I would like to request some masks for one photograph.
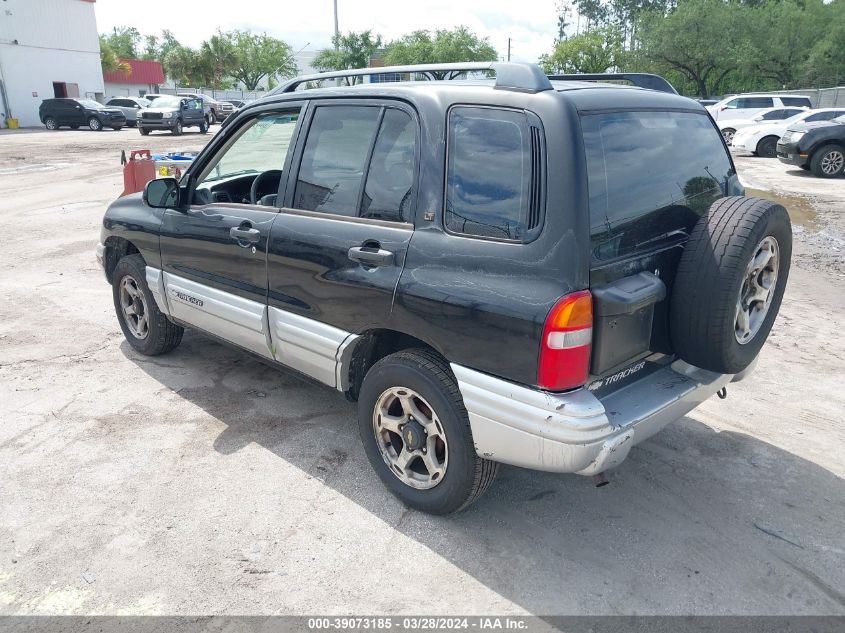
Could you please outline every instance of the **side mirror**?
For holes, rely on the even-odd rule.
[[[179,182],[174,178],[168,178],[152,179],[145,185],[142,198],[145,204],[154,208],[179,208]]]

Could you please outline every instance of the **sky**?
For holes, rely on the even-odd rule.
[[[333,0],[144,0],[140,3],[123,0],[97,0],[95,5],[98,30],[102,33],[120,26],[134,26],[143,34],[159,34],[162,28],[169,28],[181,43],[194,47],[217,30],[241,29],[267,33],[288,43],[295,51],[314,52],[329,46],[334,27],[333,16]],[[507,54],[507,41],[511,38],[511,60],[536,62],[541,54],[551,52],[556,34],[557,17],[555,0],[425,0],[410,2],[399,0],[337,0],[339,27],[342,32],[371,30],[382,35],[387,42],[416,29],[434,30],[465,25],[480,36],[486,36],[502,58]]]

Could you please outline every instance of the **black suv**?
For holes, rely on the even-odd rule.
[[[624,460],[629,449],[749,372],[778,312],[791,260],[791,227],[786,209],[770,201],[745,197],[718,129],[702,105],[677,95],[664,79],[650,75],[546,76],[534,64],[470,63],[432,67],[430,72],[496,74],[496,80],[406,82],[295,90],[328,77],[372,74],[372,68],[296,78],[237,113],[199,155],[182,180],[154,179],[142,193],[115,201],[105,214],[98,255],[112,288],[117,317],[128,342],[143,355],[164,354],[179,345],[185,326],[199,329],[278,366],[292,368],[358,401],[360,435],[369,458],[385,485],[411,507],[446,514],[470,504],[491,484],[499,463],[598,477]],[[388,73],[421,72],[419,67],[378,69]],[[597,81],[631,80],[635,87]]]
[[[812,171],[815,176],[825,178],[832,178],[840,176],[845,172],[845,116],[840,116],[832,120],[800,123],[790,127],[777,143],[777,156],[781,162],[799,166],[803,169]]]
[[[127,121],[123,112],[118,108],[110,108],[90,99],[64,98],[52,98],[43,100],[39,108],[39,118],[48,130],[55,130],[63,126],[67,126],[73,129],[77,129],[81,126],[88,126],[91,130],[100,131],[107,127],[118,130],[125,126]]]

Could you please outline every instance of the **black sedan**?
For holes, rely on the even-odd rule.
[[[842,175],[845,170],[845,115],[829,121],[822,121],[795,124],[789,128],[777,143],[777,157],[782,162],[810,170],[816,177],[831,178]]]

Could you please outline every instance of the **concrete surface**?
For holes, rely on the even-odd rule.
[[[842,240],[845,181],[815,180],[771,160],[737,157],[740,172],[758,187],[811,198],[796,228],[797,252],[783,309],[754,375],[638,447],[610,477],[612,484],[597,490],[587,478],[539,473],[506,466],[489,494],[469,510],[451,518],[434,518],[407,510],[385,491],[368,465],[356,434],[354,406],[332,391],[268,367],[192,332],[172,354],[154,359],[140,357],[122,339],[104,278],[92,254],[105,206],[121,191],[120,148],[199,149],[208,138],[190,132],[179,138],[122,132],[19,132],[0,135],[0,216],[3,228],[0,272],[0,614],[142,614],[400,613],[449,614],[845,614],[845,452],[843,448],[845,305]]]

